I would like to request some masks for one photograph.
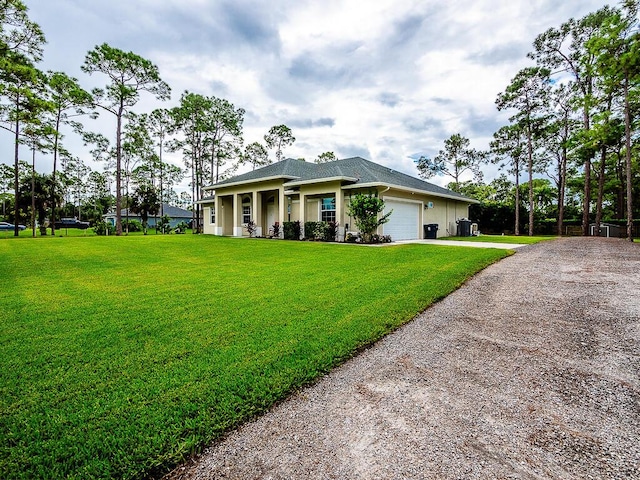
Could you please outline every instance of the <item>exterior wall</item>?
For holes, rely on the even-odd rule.
[[[211,224],[211,211],[214,205],[208,206],[210,205],[203,205],[203,234],[215,234],[215,224]]]
[[[457,226],[456,221],[462,218],[468,218],[468,204],[458,201],[439,198],[433,198],[428,201],[432,201],[435,208],[426,210],[425,220],[425,224],[435,223],[439,225],[438,233],[438,237],[451,236],[455,236],[457,232]]]
[[[296,218],[292,217],[292,221],[297,220],[301,222],[302,229],[304,229],[304,223],[308,221],[319,221],[321,217],[320,206],[321,208],[321,199],[332,196],[336,198],[336,220],[342,228],[342,224],[344,200],[344,192],[340,181],[324,182],[315,184],[301,185],[299,193],[301,204],[304,203],[300,208],[301,215]]]

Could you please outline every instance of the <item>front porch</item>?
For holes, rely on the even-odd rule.
[[[286,222],[300,221],[302,237],[304,237],[304,222],[337,222],[340,226],[340,230],[344,231],[343,222],[345,215],[345,195],[338,184],[321,188],[308,186],[289,189],[281,188],[266,188],[262,190],[250,191],[249,190],[228,192],[223,190],[216,193],[209,203],[204,204],[205,218],[209,218],[209,222],[205,227],[205,233],[223,236],[245,237],[250,235],[247,227],[251,221],[255,223],[254,237],[273,236],[275,223],[279,223],[278,237],[283,237],[282,225]]]

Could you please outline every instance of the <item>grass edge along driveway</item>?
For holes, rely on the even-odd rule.
[[[409,320],[432,303],[452,292],[474,273],[509,254],[503,250],[423,245],[406,245],[377,249],[346,245],[268,240],[242,240],[209,236],[176,236],[19,239],[0,241],[0,451],[0,478],[139,478],[161,474],[227,431],[256,415]]]

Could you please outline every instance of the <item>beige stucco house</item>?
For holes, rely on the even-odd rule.
[[[276,222],[300,221],[301,225],[308,221],[335,221],[339,223],[339,238],[343,239],[346,232],[356,230],[353,220],[348,214],[349,198],[356,193],[377,194],[385,203],[385,211],[393,210],[388,223],[379,227],[378,234],[391,236],[393,241],[423,238],[423,224],[438,224],[438,236],[456,235],[456,220],[468,217],[468,206],[477,201],[454,192],[361,158],[355,157],[322,164],[308,163],[301,160],[287,159],[250,172],[233,177],[204,188],[208,197],[201,201],[204,212],[204,233],[228,236],[248,236],[246,225],[252,220],[257,225],[256,236],[267,236]]]

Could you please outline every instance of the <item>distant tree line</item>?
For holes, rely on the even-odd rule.
[[[578,219],[584,236],[589,234],[589,225],[595,223],[598,230],[604,219],[624,221],[629,239],[633,239],[633,219],[640,216],[640,169],[638,157],[640,98],[640,35],[638,27],[639,1],[624,0],[617,9],[607,6],[580,19],[572,19],[537,36],[528,57],[535,63],[518,72],[496,101],[497,108],[511,113],[510,122],[495,132],[489,151],[483,152],[470,148],[468,139],[457,133],[445,141],[445,148],[434,158],[421,157],[417,162],[418,173],[425,179],[437,174],[452,177],[450,188],[482,200],[482,205],[471,209],[497,230],[510,230],[518,235],[526,224],[529,236],[543,223],[553,219],[560,235],[567,220]],[[482,165],[488,162],[496,164],[506,173],[488,184],[482,182]],[[465,171],[473,172],[473,180],[462,182],[460,175]],[[520,178],[526,176],[526,185],[520,185]],[[511,219],[507,225],[504,216],[508,214]]]

